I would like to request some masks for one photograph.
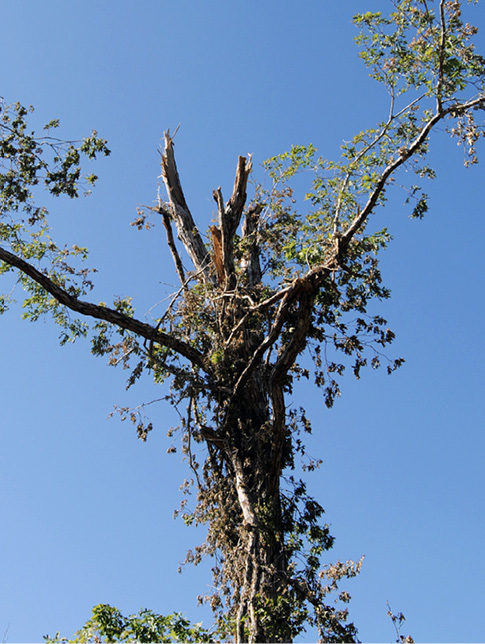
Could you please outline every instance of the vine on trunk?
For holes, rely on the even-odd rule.
[[[1,150],[2,213],[0,258],[2,274],[16,269],[27,296],[24,315],[34,319],[49,311],[63,328],[63,341],[88,333],[86,322],[71,317],[72,312],[96,319],[91,350],[131,369],[129,387],[147,370],[158,383],[170,382],[165,398],[181,412],[183,447],[196,482],[197,500],[192,509],[185,498],[181,512],[183,520],[207,525],[207,540],[188,554],[187,560],[197,563],[206,555],[213,556],[214,592],[208,599],[217,617],[219,637],[233,636],[237,642],[290,641],[309,625],[317,627],[323,641],[356,641],[357,631],[347,620],[348,592],[338,592],[339,581],[357,575],[362,561],[322,566],[322,558],[333,542],[320,504],[308,494],[304,479],[296,475],[296,457],[305,459],[304,469],[313,470],[319,463],[306,456],[304,434],[313,431],[304,410],[287,406],[296,379],[313,379],[329,408],[340,394],[340,379],[349,367],[358,379],[362,367],[397,369],[404,359],[389,360],[383,353],[395,336],[381,316],[369,313],[371,302],[390,297],[381,279],[378,256],[390,239],[387,230],[371,230],[371,214],[386,205],[386,194],[399,170],[407,170],[422,179],[435,177],[425,160],[431,131],[441,124],[466,147],[466,164],[476,163],[476,143],[484,128],[474,118],[485,106],[484,59],[475,53],[471,39],[477,29],[462,21],[460,1],[399,0],[390,16],[369,12],[355,16],[363,59],[375,79],[384,84],[390,97],[387,119],[343,144],[341,161],[319,159],[313,146],[297,146],[265,163],[271,187],[256,186],[250,200],[247,194],[252,161],[239,156],[232,195],[225,201],[220,187],[213,193],[218,215],[205,240],[186,202],[175,159],[173,137],[165,131],[162,173],[168,199],[138,212],[136,227],[149,227],[148,216],[161,218],[180,285],[163,315],[151,325],[136,319],[130,299],[119,299],[110,307],[81,300],[90,287],[87,270],[75,268],[74,256],[85,255],[85,249],[59,249],[48,237],[47,210],[34,204],[30,189],[42,180],[50,193],[76,196],[80,175],[80,154],[108,153],[105,142],[94,135],[77,146],[26,133],[26,111],[19,105],[3,111]],[[119,409],[135,423],[139,437],[145,441],[153,425],[145,419],[143,406],[137,410]],[[414,202],[413,216],[421,218],[427,210],[427,195],[415,184],[409,186],[409,200]],[[40,155],[43,149],[54,151],[50,166]],[[311,185],[300,189],[305,176],[312,176]],[[302,194],[311,207],[305,215]]]

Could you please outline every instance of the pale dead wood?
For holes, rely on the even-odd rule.
[[[168,130],[164,133],[165,147],[161,162],[162,176],[168,195],[170,206],[170,215],[176,225],[178,237],[184,246],[196,270],[201,272],[206,283],[213,282],[210,269],[210,257],[197,228],[186,202],[182,188],[174,156],[173,141]]]
[[[246,202],[247,196],[247,183],[252,167],[251,159],[247,160],[245,157],[239,156],[237,166],[233,192],[228,202],[224,205],[221,188],[214,190],[213,195],[218,207],[219,226],[221,233],[223,268],[224,266],[225,286],[226,291],[235,289],[236,280],[234,258],[234,237],[240,222]]]

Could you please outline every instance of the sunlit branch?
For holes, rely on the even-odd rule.
[[[393,173],[421,148],[433,128],[448,115],[456,116],[476,107],[481,107],[485,106],[485,96],[480,96],[464,103],[456,104],[449,107],[434,115],[426,124],[414,140],[408,147],[401,151],[397,159],[390,162],[382,172],[378,182],[368,198],[367,202],[364,207],[354,219],[345,232],[341,235],[341,247],[343,251],[352,238],[366,220],[373,210],[379,198],[386,186],[389,178]]]
[[[392,94],[388,120],[380,131],[376,136],[373,141],[368,144],[357,156],[351,163],[353,165],[357,165],[364,156],[369,153],[372,148],[386,135],[394,121],[425,97],[425,93],[412,101],[398,112],[399,113],[394,114],[395,97],[393,92]],[[346,191],[352,172],[348,171],[345,176],[341,190],[340,188],[334,219],[334,225],[333,234],[337,234],[338,228],[339,218],[342,200],[342,196]]]
[[[439,59],[438,78],[436,92],[437,108],[437,112],[441,114],[442,108],[442,96],[443,82],[444,68],[445,48],[446,32],[445,11],[444,7],[445,3],[444,0],[440,0],[440,18],[441,34],[439,54]]]

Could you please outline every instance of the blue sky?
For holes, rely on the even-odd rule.
[[[340,142],[387,115],[386,94],[368,78],[353,42],[352,14],[360,10],[388,8],[387,0],[305,1],[155,0],[45,1],[2,0],[2,94],[6,101],[35,105],[34,124],[61,117],[61,135],[71,139],[88,135],[94,127],[109,141],[113,155],[95,165],[101,181],[91,197],[76,202],[57,200],[51,206],[53,226],[62,240],[90,247],[90,264],[99,268],[92,300],[110,301],[115,295],[132,295],[139,319],[174,291],[175,278],[160,226],[143,233],[130,228],[137,205],[155,202],[159,170],[158,149],[164,129],[178,127],[176,153],[184,189],[194,216],[204,229],[215,212],[211,190],[220,185],[228,198],[238,155],[252,153],[255,165],[295,144],[313,143],[324,157],[337,158]],[[392,351],[407,361],[391,378],[380,372],[365,373],[358,383],[346,377],[342,397],[329,412],[311,387],[301,387],[293,400],[306,406],[315,426],[310,451],[325,461],[310,485],[325,509],[337,542],[329,560],[367,557],[361,575],[346,585],[352,596],[351,614],[364,641],[392,641],[395,636],[385,602],[408,617],[404,629],[418,641],[482,641],[485,567],[484,468],[483,241],[485,230],[482,165],[464,171],[462,150],[439,133],[433,137],[431,158],[439,176],[428,188],[431,212],[423,222],[412,221],[399,194],[379,216],[395,237],[382,262],[385,281],[394,296],[379,309],[398,335]],[[187,549],[203,540],[203,533],[171,518],[182,497],[178,486],[189,473],[179,454],[169,455],[166,430],[177,423],[177,414],[164,404],[152,406],[156,428],[145,445],[137,440],[132,426],[107,417],[115,404],[133,405],[162,396],[148,381],[125,393],[126,374],[91,356],[87,343],[58,347],[58,331],[51,322],[22,323],[18,308],[0,318],[1,400],[0,449],[0,637],[6,642],[34,642],[58,630],[69,636],[88,618],[94,603],[110,603],[130,614],[145,606],[161,613],[180,611],[195,621],[208,620],[207,610],[196,607],[196,595],[205,593],[211,580],[208,568],[176,570]],[[472,23],[484,25],[484,4],[469,10]],[[482,32],[477,39],[484,53],[485,40]]]

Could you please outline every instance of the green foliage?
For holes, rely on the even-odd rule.
[[[39,137],[28,129],[27,117],[33,110],[17,103],[13,105],[3,105],[0,120],[0,239],[3,247],[24,260],[33,262],[57,285],[76,298],[88,292],[93,287],[89,276],[95,271],[81,266],[87,257],[87,249],[74,245],[70,248],[58,246],[50,236],[47,207],[37,201],[38,187],[43,185],[50,195],[56,197],[63,195],[74,198],[79,196],[79,190],[84,184],[95,184],[96,176],[91,174],[83,179],[81,171],[81,156],[93,159],[99,154],[108,156],[110,152],[104,140],[98,137],[96,132],[79,142],[66,142],[48,135]],[[61,343],[86,334],[87,327],[84,323],[72,318],[71,314],[33,280],[24,274],[18,280],[28,295],[23,302],[24,318],[35,321],[42,315],[50,313],[62,329]],[[2,296],[1,314],[14,299],[10,293]],[[48,131],[59,127],[59,121],[55,118],[43,128]],[[0,273],[7,273],[13,269],[3,261],[0,265]]]
[[[49,193],[56,196],[64,194],[70,197],[78,197],[81,180],[81,154],[92,160],[99,154],[108,156],[110,152],[104,140],[98,137],[96,132],[79,142],[67,142],[48,136],[36,137],[34,132],[27,130],[27,114],[34,111],[17,103],[13,105],[4,105],[0,119],[0,157],[1,161],[0,184],[0,196],[2,211],[22,211],[37,220],[39,213],[33,199],[33,187],[43,183]],[[44,129],[58,128],[59,124],[58,119],[48,122]]]
[[[53,637],[44,636],[45,644],[99,644],[103,642],[140,642],[144,643],[153,642],[214,642],[212,635],[199,624],[193,625],[181,615],[176,613],[165,616],[157,614],[147,609],[140,610],[138,614],[124,617],[118,609],[107,604],[99,604],[92,609],[92,616],[80,630],[70,639],[63,637],[58,633]]]
[[[390,297],[390,291],[383,285],[378,258],[391,239],[387,229],[372,229],[372,214],[387,204],[388,191],[397,187],[396,175],[400,172],[400,183],[413,175],[421,182],[436,177],[426,160],[431,131],[439,122],[466,147],[466,164],[476,162],[475,145],[484,128],[475,123],[475,114],[484,107],[485,74],[483,59],[474,52],[471,39],[477,30],[461,20],[459,2],[396,1],[389,17],[370,12],[357,15],[354,20],[361,33],[357,38],[362,58],[375,79],[385,85],[389,98],[386,118],[342,144],[342,156],[336,161],[321,158],[313,145],[298,145],[264,163],[271,186],[257,186],[254,201],[263,207],[254,238],[260,254],[263,283],[250,291],[241,272],[233,308],[241,307],[245,296],[255,303],[244,320],[257,338],[270,338],[280,311],[280,299],[263,309],[264,303],[304,277],[322,275],[324,265],[330,269],[321,280],[311,311],[311,324],[284,382],[284,393],[291,392],[295,379],[312,377],[308,357],[313,360],[313,383],[322,389],[325,404],[330,408],[341,393],[340,380],[349,370],[359,379],[364,366],[376,369],[384,364],[389,374],[403,364],[403,358],[389,358],[385,352],[395,337],[384,318],[374,312],[376,302]],[[323,640],[355,637],[352,624],[345,625],[346,611],[329,606],[326,596],[337,591],[337,582],[357,569],[351,564],[331,569],[330,578],[320,577],[322,555],[333,545],[319,504],[308,498],[304,484],[289,474],[294,468],[296,454],[306,457],[302,432],[312,431],[303,414],[287,409],[287,431],[283,462],[289,490],[281,495],[283,536],[279,547],[286,555],[294,584],[277,597],[259,597],[260,621],[274,620],[264,628],[276,640],[289,633],[294,637],[310,622],[318,627]],[[187,559],[196,562],[205,554],[222,553],[216,571],[216,586],[222,590],[209,600],[222,617],[225,602],[234,621],[239,596],[227,588],[236,575],[240,516],[232,510],[238,506],[225,461],[212,453],[200,469],[194,455],[196,438],[221,425],[220,392],[197,375],[180,373],[172,382],[172,402],[178,405],[184,397],[190,410],[182,425],[186,452],[198,480],[198,504],[192,513],[184,503],[182,515],[187,523],[196,522],[209,524],[208,541]],[[221,330],[221,314],[215,303],[218,289],[198,284],[184,292],[163,321],[170,330],[208,354],[213,370],[230,393],[245,365],[239,365]],[[276,339],[265,357],[268,372],[293,343],[302,311],[296,302],[289,309]],[[404,187],[413,218],[422,218],[428,210],[428,196],[421,186],[412,182]],[[257,511],[266,539],[271,542],[272,504],[258,502]],[[247,262],[251,239],[235,238],[235,252]],[[247,456],[255,470],[257,458]],[[230,299],[225,299],[225,313],[230,309]]]
[[[401,137],[405,132],[409,141],[431,115],[434,108],[440,113],[460,102],[464,102],[473,95],[483,95],[485,88],[485,58],[475,52],[473,39],[478,29],[462,19],[462,3],[455,0],[445,0],[430,2],[423,0],[402,0],[395,3],[395,11],[385,18],[380,12],[359,14],[353,20],[361,31],[356,40],[362,50],[360,55],[376,80],[384,84],[395,102],[406,94],[415,99],[403,108],[403,117],[396,132]],[[477,162],[475,144],[482,131],[475,122],[473,109],[459,115],[450,113],[458,118],[455,124],[446,129],[466,147],[466,165]],[[398,150],[402,142],[394,137]],[[423,168],[417,172],[427,171]]]
[[[471,38],[478,30],[461,19],[461,3],[456,1],[430,2],[411,0],[403,0],[395,3],[395,11],[385,18],[381,12],[360,14],[355,17],[353,22],[363,30],[356,40],[362,48],[361,57],[370,69],[372,77],[394,89],[397,95],[412,91],[423,90],[425,95],[439,100],[456,99],[462,91],[468,89],[471,81],[483,89],[485,74],[483,57],[475,53]]]

